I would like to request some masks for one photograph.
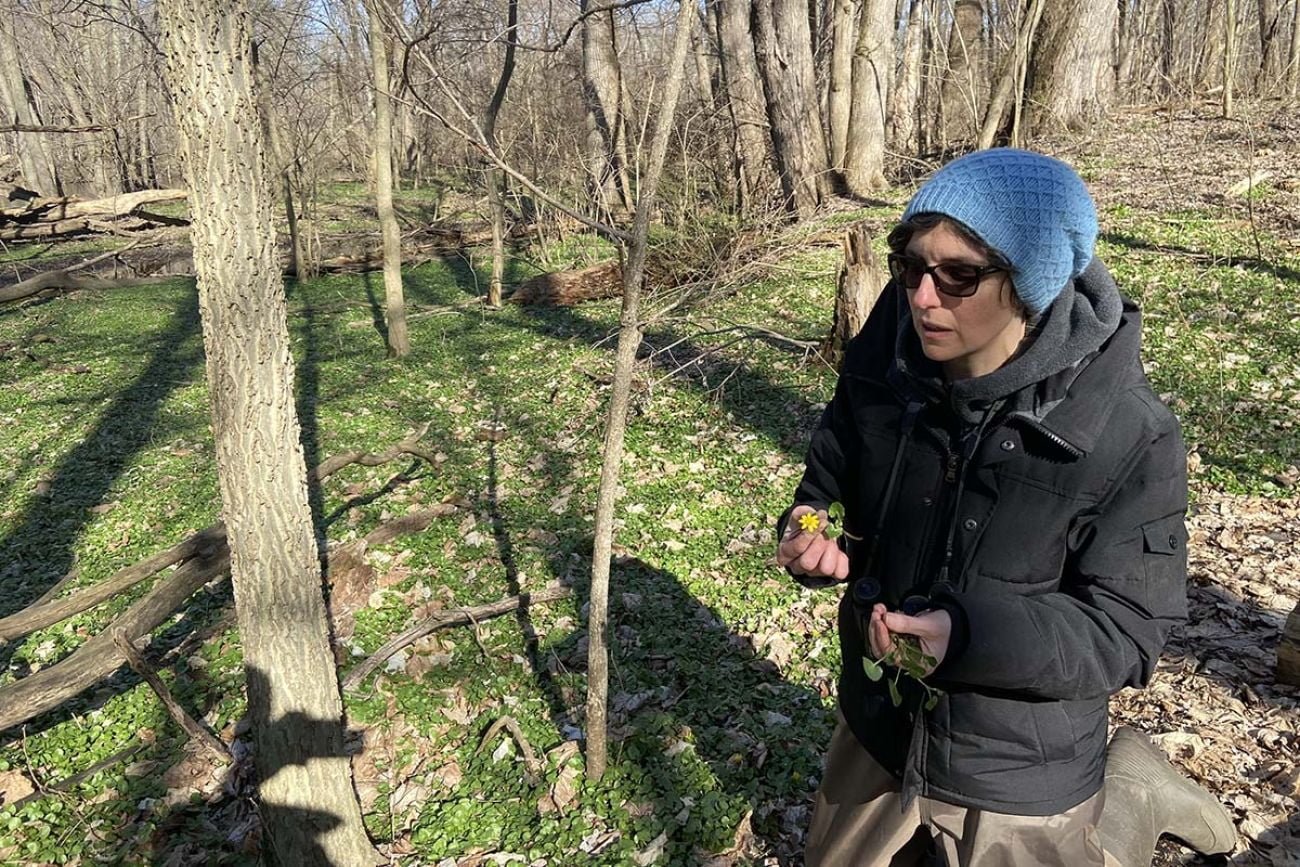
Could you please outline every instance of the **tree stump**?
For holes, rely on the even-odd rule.
[[[845,345],[860,331],[886,282],[886,275],[879,265],[871,248],[871,240],[865,225],[858,225],[849,230],[843,239],[844,261],[838,273],[836,298],[832,327],[821,348],[821,355],[838,370],[842,363]]]

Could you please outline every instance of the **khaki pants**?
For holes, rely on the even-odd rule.
[[[948,867],[1117,867],[1117,862],[1102,851],[1096,827],[1103,805],[1102,792],[1061,814],[1050,816],[1021,816],[955,806],[925,797],[916,798],[906,811],[902,810],[899,782],[866,753],[841,718],[826,757],[826,768],[817,796],[805,854],[807,867],[910,867],[921,864],[931,836]]]

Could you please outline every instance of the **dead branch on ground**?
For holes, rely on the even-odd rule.
[[[115,629],[112,633],[114,644],[123,655],[130,666],[152,689],[174,721],[186,732],[189,737],[210,754],[214,760],[224,763],[230,761],[231,757],[226,747],[218,738],[190,716],[179,704],[153,668],[121,629]]]
[[[113,638],[120,631],[131,643],[155,630],[203,586],[228,574],[230,557],[223,524],[219,522],[187,538],[178,545],[118,572],[108,581],[117,593],[176,564],[180,564],[104,629],[60,661],[0,688],[0,732],[52,710],[119,669],[128,659]],[[427,424],[412,435],[378,454],[356,451],[332,456],[309,473],[318,482],[350,465],[377,466],[407,455],[438,464],[438,457],[417,443],[429,428]],[[113,595],[91,588],[68,599],[43,602],[0,622],[11,636],[28,634],[32,623],[47,625],[87,609],[86,601],[98,598],[96,605]],[[368,537],[381,542],[428,517],[421,514],[397,519],[394,527],[378,529]],[[52,621],[58,612],[69,612]]]
[[[436,631],[450,627],[467,625],[516,611],[525,606],[549,602],[569,597],[572,591],[569,587],[553,586],[533,592],[508,597],[499,601],[469,608],[462,608],[437,613],[396,636],[365,660],[353,668],[343,682],[344,690],[354,689],[390,657],[422,638]]]
[[[520,748],[524,758],[527,782],[531,785],[535,785],[540,778],[541,766],[533,749],[516,721],[513,717],[506,715],[496,720],[485,732],[476,751],[479,754],[496,736],[503,728],[508,731]]]

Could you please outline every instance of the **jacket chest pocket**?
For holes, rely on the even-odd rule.
[[[1069,527],[1082,506],[1075,498],[1009,475],[999,480],[995,503],[976,500],[968,504],[957,517],[957,532],[969,537],[978,536],[963,558],[968,574],[986,579],[992,583],[991,589],[1017,593],[1050,592],[1058,588],[1067,555]]]

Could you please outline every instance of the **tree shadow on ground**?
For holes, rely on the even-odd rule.
[[[822,702],[833,686],[821,681],[820,691],[788,682],[773,661],[759,653],[750,637],[735,632],[673,574],[635,557],[621,556],[611,565],[609,764],[632,802],[641,804],[651,831],[669,831],[669,862],[690,863],[733,848],[737,831],[747,822],[757,837],[757,849],[787,864],[798,863],[811,794],[820,770],[820,756],[835,724],[834,712]],[[587,636],[580,631],[548,650],[549,656],[571,670],[586,670]],[[826,623],[807,621],[810,629],[833,631],[833,606],[826,605]],[[576,585],[579,607],[586,604],[586,582]],[[779,637],[770,654],[780,656]]]
[[[1212,265],[1227,267],[1240,266],[1285,281],[1300,282],[1300,271],[1283,265],[1279,265],[1254,256],[1218,256],[1177,244],[1154,243],[1123,232],[1107,231],[1100,234],[1099,239],[1105,242],[1135,250],[1142,250],[1167,255],[1178,256],[1203,266]]]
[[[769,438],[791,456],[801,456],[806,446],[808,433],[820,415],[821,405],[810,401],[793,387],[776,384],[743,361],[721,355],[712,347],[669,325],[648,328],[637,355],[659,376],[671,376],[676,385],[692,387],[709,394],[743,426]],[[579,308],[522,305],[522,319],[502,314],[495,322],[499,327],[527,329],[543,337],[592,345],[603,342],[613,355],[618,325],[601,322],[583,314]],[[448,255],[442,261],[464,293],[476,294],[478,277],[465,259]],[[804,351],[759,334],[756,339],[802,359]],[[634,383],[635,391],[644,392],[648,383]]]
[[[49,477],[47,492],[30,496],[20,524],[0,542],[0,617],[29,606],[75,566],[74,549],[80,535],[94,515],[91,509],[99,504],[138,452],[152,443],[160,408],[173,389],[190,381],[203,356],[201,342],[195,339],[200,327],[196,293],[187,291],[173,313],[170,322],[151,345],[148,357],[130,385],[115,395],[87,436],[61,459]],[[10,663],[13,646],[0,651],[0,671]]]

